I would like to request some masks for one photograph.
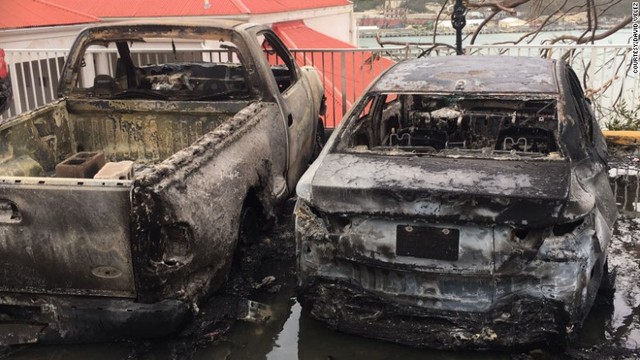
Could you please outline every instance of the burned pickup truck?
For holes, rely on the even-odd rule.
[[[590,310],[607,267],[608,246],[617,212],[606,169],[606,145],[573,69],[563,62],[531,58],[457,57],[407,60],[391,68],[374,83],[332,135],[319,157],[297,184],[296,230],[299,294],[301,305],[313,316],[342,331],[413,345],[441,348],[563,347]]]
[[[278,37],[266,26],[236,22],[208,21],[204,23],[172,22],[129,22],[95,26],[82,31],[70,51],[59,82],[60,100],[0,123],[0,345],[40,341],[104,340],[113,335],[119,337],[164,335],[178,328],[203,298],[217,289],[224,281],[232,261],[241,227],[273,217],[275,207],[288,197],[316,151],[314,140],[324,93],[317,71],[310,67],[298,67]]]

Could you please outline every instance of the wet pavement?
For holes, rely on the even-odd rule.
[[[333,331],[304,313],[295,299],[294,246],[291,212],[293,201],[287,203],[278,222],[271,232],[262,236],[255,245],[247,268],[231,278],[221,294],[202,306],[197,318],[180,336],[161,340],[100,344],[44,346],[40,345],[23,346],[4,349],[0,358],[32,360],[39,359],[57,360],[104,359],[158,360],[173,359],[317,359],[327,360],[354,359],[380,360],[388,359],[640,359],[640,218],[637,193],[637,175],[630,177],[628,171],[614,183],[622,214],[616,225],[609,255],[609,279],[611,286],[600,294],[593,308],[569,349],[563,353],[549,353],[542,349],[525,353],[457,352],[417,349]],[[234,320],[235,309],[245,298],[271,305],[272,318],[265,325]]]

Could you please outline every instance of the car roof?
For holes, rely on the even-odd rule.
[[[188,19],[184,20],[170,18],[172,19],[139,19],[97,24],[84,28],[77,41],[84,37],[94,38],[100,41],[129,40],[134,41],[142,39],[144,37],[153,37],[157,35],[159,37],[202,38],[213,35],[214,37],[220,35],[228,36],[240,29],[246,30],[255,27],[262,27],[263,25],[230,19],[216,19],[204,21],[200,19]]]
[[[194,19],[184,19],[170,18],[166,19],[160,18],[155,18],[153,19],[140,19],[128,20],[104,23],[98,23],[87,27],[86,29],[98,30],[128,27],[151,27],[155,26],[164,27],[174,26],[179,27],[196,27],[230,29],[247,22],[245,21],[234,19],[214,19],[210,20]]]
[[[442,57],[418,58],[404,61],[397,64],[379,78],[377,82],[372,86],[371,91],[378,92],[431,92],[446,93],[450,92],[461,93],[543,93],[554,94],[559,92],[555,72],[555,60],[527,57],[491,56],[448,56]]]

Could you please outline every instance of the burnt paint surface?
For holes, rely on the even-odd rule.
[[[150,305],[133,302],[129,299],[102,297],[59,296],[10,293],[2,293],[2,310],[4,318],[0,325],[0,340],[3,345],[10,345],[41,342],[74,343],[81,341],[99,342],[119,340],[123,338],[143,338],[151,336],[165,336],[175,332],[190,314],[189,306],[177,300],[166,300]]]
[[[421,58],[409,60],[400,63],[385,73],[384,77],[380,79],[369,90],[373,92],[396,91],[410,92],[414,91],[456,93],[558,93],[558,88],[552,62],[535,58],[516,58],[500,56],[457,56],[455,57],[440,57],[430,58],[428,62]]]
[[[314,205],[325,211],[352,213],[363,212],[396,215],[431,217],[464,221],[525,223],[529,226],[538,226],[551,223],[562,216],[561,211],[566,202],[569,182],[569,164],[564,161],[536,162],[521,162],[486,159],[448,159],[425,157],[402,157],[392,158],[375,155],[328,154],[315,174],[312,189],[315,198]]]
[[[427,311],[420,307],[414,307],[383,300],[376,296],[344,282],[323,282],[319,281],[310,283],[308,288],[303,288],[304,295],[300,297],[301,305],[309,311],[310,315],[327,323],[332,329],[419,347],[428,347],[442,349],[509,349],[514,342],[528,344],[520,350],[539,347],[564,347],[567,339],[565,325],[569,318],[562,308],[562,304],[552,299],[541,301],[524,296],[505,299],[486,312]]]
[[[231,121],[203,137],[190,148],[177,153],[167,161],[140,174],[133,186],[134,205],[132,212],[137,227],[133,229],[132,245],[137,274],[137,288],[140,299],[145,302],[156,301],[161,298],[172,297],[183,299],[198,299],[222,280],[230,263],[237,239],[240,212],[247,193],[252,189],[256,189],[258,198],[262,200],[266,211],[272,211],[275,199],[269,159],[254,154],[268,154],[263,149],[269,149],[268,125],[276,121],[258,121],[278,117],[275,105],[255,104],[242,111]],[[217,155],[224,150],[227,157]],[[220,186],[223,182],[234,186]],[[172,232],[181,236],[173,238]],[[212,174],[216,174],[217,179],[212,179]],[[189,224],[188,229],[184,229],[184,224]]]
[[[493,102],[484,112],[496,114],[500,98],[528,100],[531,92],[543,92],[546,100],[556,98],[557,111],[521,121],[514,111],[510,123],[533,127],[544,123],[558,142],[558,151],[535,154],[497,151],[496,145],[468,151],[463,143],[460,149],[412,147],[376,146],[378,120],[406,111],[374,100],[368,114],[362,101],[334,133],[319,158],[298,183],[298,202],[295,209],[299,300],[312,316],[339,330],[416,346],[446,348],[565,347],[591,308],[604,271],[613,224],[618,215],[607,178],[606,167],[593,118],[579,105],[587,103],[570,90],[565,63],[535,59],[497,58],[484,64],[476,58],[457,58],[418,60],[401,63],[387,72],[371,88],[373,96],[384,96],[384,92],[434,94],[436,101],[450,95],[458,102],[439,123],[464,121],[464,111],[457,107],[471,105],[480,94],[488,94]],[[408,254],[398,247],[398,228],[410,226],[458,230],[458,259],[446,259],[425,253]],[[506,74],[515,71],[509,79],[490,75],[499,68]],[[433,123],[434,111],[422,121]],[[459,79],[463,81],[458,89],[454,87]],[[504,70],[503,64],[517,65]]]
[[[0,222],[0,252],[5,255],[0,267],[0,292],[53,293],[62,294],[115,296],[133,298],[135,294],[129,240],[129,188],[125,186],[93,186],[57,184],[11,184],[3,183],[0,187],[0,199],[11,202],[14,214],[13,218]],[[65,211],[56,211],[65,203]]]

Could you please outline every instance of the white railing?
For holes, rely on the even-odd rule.
[[[566,60],[576,71],[581,78],[603,126],[615,116],[614,108],[624,100],[629,108],[640,107],[640,76],[631,72],[631,45],[520,45],[516,46],[496,45],[474,45],[466,48],[467,54],[480,55],[541,56]],[[425,49],[413,46],[376,49],[293,49],[292,53],[301,65],[313,65],[320,71],[327,89],[329,112],[325,120],[329,128],[335,126],[344,114],[360,95],[360,91],[392,62],[382,58],[398,61],[421,53]],[[37,107],[55,99],[61,69],[68,52],[64,50],[35,51],[31,50],[5,50],[10,70],[13,93],[13,101],[8,111],[3,114],[5,118]],[[92,79],[95,73],[115,74],[116,54],[114,50],[95,50],[85,60],[81,82],[85,79]],[[224,61],[224,52],[217,50],[206,50],[196,48],[179,50],[184,60]],[[133,52],[134,62],[144,64],[168,61],[171,54],[164,49],[144,49]],[[451,48],[439,48],[429,52],[428,56],[452,56]]]
[[[415,57],[421,49],[415,48],[394,47],[387,49],[297,49],[291,50],[295,58],[300,65],[310,65],[318,69],[325,87],[325,94],[327,98],[327,114],[324,119],[326,127],[331,128],[336,126],[350,107],[354,104],[365,88],[381,73],[397,61],[410,57]]]
[[[13,98],[10,107],[2,116],[5,118],[30,110],[47,103],[57,98],[56,91],[60,74],[69,50],[51,50],[45,51],[23,50],[5,50],[5,59],[8,65],[13,94]]]
[[[610,149],[611,154],[609,160],[609,178],[612,189],[616,197],[616,202],[621,213],[631,215],[636,217],[640,217],[640,164],[633,160],[637,158],[639,148],[635,148],[635,152],[632,150],[621,151],[615,148]],[[617,150],[623,154],[615,154]]]
[[[38,51],[26,49],[18,50],[5,50],[5,59],[8,65],[13,93],[13,100],[8,110],[0,116],[0,119],[10,117],[46,104],[57,98],[57,89],[62,68],[68,55],[68,50],[54,49],[43,51]],[[85,87],[92,86],[93,79],[96,74],[107,74],[114,77],[116,70],[117,51],[113,49],[92,49],[86,53],[80,77],[80,86]],[[185,50],[180,50],[178,61],[198,61],[221,62],[227,61],[234,56],[229,50],[205,50],[198,48]],[[135,64],[165,63],[176,60],[172,51],[153,49],[138,49],[132,56]]]

